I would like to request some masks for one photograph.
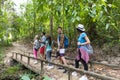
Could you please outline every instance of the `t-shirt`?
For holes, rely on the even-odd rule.
[[[48,44],[50,43],[47,41],[46,42],[46,51],[48,51],[52,50],[52,46]]]
[[[64,42],[65,38],[64,40],[65,37],[64,34],[59,34],[57,38],[58,47],[60,47],[64,48]],[[63,43],[61,43],[61,36],[63,40]],[[63,37],[64,35],[64,38]]]
[[[39,49],[39,42],[40,41],[36,40],[35,39],[33,48],[35,49]]]
[[[78,42],[83,43],[85,43],[86,42],[85,37],[86,36],[88,35],[84,32],[80,34],[78,38]],[[80,48],[80,46],[77,47]]]
[[[42,43],[41,41],[41,47],[45,46],[46,37],[44,36],[43,35],[41,39]]]

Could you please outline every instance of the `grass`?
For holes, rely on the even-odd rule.
[[[2,61],[5,55],[4,53],[5,51],[5,47],[0,46],[0,64],[2,62],[4,61]]]

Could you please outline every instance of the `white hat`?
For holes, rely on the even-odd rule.
[[[84,25],[80,24],[78,24],[78,26],[76,28],[81,31],[85,31]]]

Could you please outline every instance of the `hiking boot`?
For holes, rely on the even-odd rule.
[[[73,72],[72,73],[73,76],[77,76],[77,72],[75,71]]]
[[[68,72],[67,71],[66,68],[63,72],[64,73]]]
[[[87,76],[85,75],[80,78],[78,79],[81,80],[88,80]]]
[[[62,67],[58,67],[58,69],[65,69]]]

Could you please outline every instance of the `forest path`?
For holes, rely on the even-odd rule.
[[[11,53],[14,52],[25,54],[23,53],[28,52],[32,53],[32,49],[30,45],[29,46],[24,44],[16,43],[17,42],[13,43],[13,46],[8,48],[6,51],[7,55],[6,53],[5,61],[6,63],[10,61],[9,60],[12,55]],[[58,70],[58,67],[56,66],[53,67],[55,68],[49,69],[47,67],[46,68],[47,64],[45,64],[44,71],[44,75],[48,76],[54,80],[67,80],[68,76],[68,73],[63,73],[64,70]],[[113,69],[106,67],[96,65],[92,67],[93,68],[89,70],[97,73],[98,73],[102,75],[114,77],[120,79],[120,69]],[[39,70],[40,70],[40,63],[39,62],[36,64],[34,64],[34,60],[32,60],[31,59],[30,64]],[[80,73],[78,76],[72,76],[72,80],[79,80],[80,76],[81,77]],[[52,61],[56,63],[60,63],[58,62],[60,61],[54,58],[52,58]],[[97,80],[92,77],[89,77],[89,80]],[[27,60],[27,58],[23,58],[24,62],[28,61]],[[68,65],[72,67],[74,66],[70,65]],[[33,56],[33,54],[29,55],[32,56]],[[18,58],[20,58],[19,56]]]

